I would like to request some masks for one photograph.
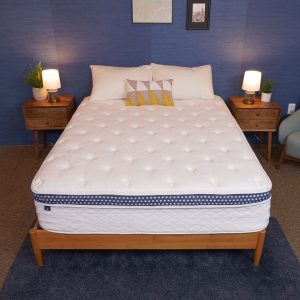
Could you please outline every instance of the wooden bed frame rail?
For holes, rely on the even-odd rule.
[[[112,250],[183,250],[220,249],[254,249],[254,265],[259,266],[263,250],[266,230],[252,233],[232,234],[71,234],[53,233],[42,229],[37,221],[29,233],[37,265],[42,268],[43,264],[42,250],[51,249],[77,249]]]

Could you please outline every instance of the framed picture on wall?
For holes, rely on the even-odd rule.
[[[132,19],[133,23],[172,23],[172,0],[132,0]]]
[[[210,19],[210,0],[187,0],[187,22],[186,29],[197,30],[209,29]]]

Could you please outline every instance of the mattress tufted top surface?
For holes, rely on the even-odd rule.
[[[233,117],[222,99],[216,95],[215,100],[189,100],[175,101],[175,107],[154,106],[126,107],[123,100],[103,101],[91,101],[88,97],[81,103],[70,122],[42,165],[32,182],[32,191],[37,194],[80,195],[170,195],[199,194],[234,194],[263,193],[271,190],[271,183]]]

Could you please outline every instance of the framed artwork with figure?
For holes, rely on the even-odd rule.
[[[209,29],[210,19],[210,0],[187,0],[187,23],[186,27],[187,29],[196,30],[205,30]]]

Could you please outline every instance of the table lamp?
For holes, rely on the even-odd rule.
[[[250,105],[255,103],[255,93],[260,90],[261,81],[262,73],[258,71],[254,71],[250,70],[251,71],[246,71],[244,76],[242,88],[245,92],[245,98],[243,102],[243,103],[247,104],[251,104]]]
[[[51,102],[59,102],[60,100],[56,93],[59,88],[61,88],[61,84],[60,80],[59,71],[55,69],[48,69],[42,71],[43,85],[44,88],[47,89],[48,93],[48,101]]]

